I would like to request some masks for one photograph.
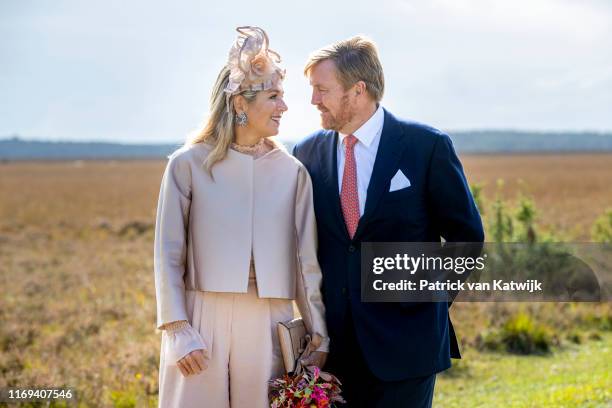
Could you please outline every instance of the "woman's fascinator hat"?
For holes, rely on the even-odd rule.
[[[269,48],[269,39],[265,31],[259,27],[243,26],[236,29],[239,33],[238,37],[230,50],[227,65],[230,70],[229,82],[224,90],[228,96],[234,95],[247,90],[258,91],[267,90],[273,87],[278,81],[283,79],[286,71],[278,66],[281,61],[280,55]]]

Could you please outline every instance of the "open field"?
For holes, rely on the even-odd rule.
[[[546,356],[510,356],[491,353],[478,353],[471,349],[466,352],[463,360],[448,371],[438,377],[434,405],[446,408],[481,407],[525,407],[542,408],[575,407],[585,408],[607,407],[612,399],[610,371],[610,361],[612,361],[612,340],[609,335],[601,341],[593,341],[581,346],[572,346],[558,352],[554,357]]]
[[[118,223],[137,219],[153,223],[160,179],[166,161],[155,161],[30,162],[20,163],[14,162],[0,163],[0,190],[2,197],[0,204],[0,225],[14,222],[26,225],[52,224],[60,221],[82,225],[88,225],[101,220]],[[540,213],[540,225],[568,234],[573,233],[587,242],[590,227],[595,219],[607,208],[612,207],[612,189],[609,184],[612,179],[612,154],[569,154],[565,155],[469,155],[461,158],[470,184],[483,184],[486,198],[493,199],[497,190],[497,179],[505,180],[501,196],[513,200],[519,191],[533,196]]]
[[[505,180],[501,196],[513,200],[519,191],[533,197],[540,214],[539,223],[545,228],[559,232],[581,241],[589,241],[589,231],[594,220],[608,208],[612,208],[612,154],[576,154],[572,155],[483,155],[461,157],[470,184],[477,183],[483,184],[486,198],[493,199],[497,190],[496,182],[499,178]]]
[[[0,286],[0,386],[73,386],[79,394],[82,406],[156,406],[159,335],[155,330],[155,304],[152,267],[153,234],[157,195],[165,161],[153,161],[0,163]],[[610,305],[550,304],[458,304],[452,307],[453,319],[467,357],[450,373],[440,377],[436,397],[437,406],[513,406],[554,407],[609,406],[612,383],[609,376],[612,313]],[[497,178],[506,180],[502,194],[511,201],[519,189],[535,198],[542,226],[574,239],[589,240],[590,225],[607,208],[612,207],[612,155],[495,156],[466,156],[463,161],[470,183],[485,183],[484,194],[489,201],[495,196]],[[547,355],[523,357],[480,351],[483,336],[521,311],[549,330],[553,351]]]

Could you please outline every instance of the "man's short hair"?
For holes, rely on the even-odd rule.
[[[369,94],[376,102],[380,102],[383,96],[384,90],[384,76],[383,69],[378,56],[377,48],[374,42],[366,37],[358,35],[348,39],[337,42],[322,48],[312,53],[309,58],[304,69],[304,74],[307,76],[312,68],[319,63],[325,60],[333,60],[337,71],[337,77],[346,90],[359,81],[363,81],[366,85],[366,89]]]

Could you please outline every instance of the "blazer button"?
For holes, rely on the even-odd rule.
[[[353,251],[354,253],[356,249],[355,246],[351,245],[350,245],[348,249],[350,253],[351,252],[352,253]]]
[[[342,294],[346,294],[347,291],[345,287],[343,287],[342,290]]]

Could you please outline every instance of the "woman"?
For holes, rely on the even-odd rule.
[[[238,39],[230,50],[228,62],[219,74],[212,93],[210,116],[206,125],[196,138],[171,155],[162,181],[157,214],[155,241],[155,275],[159,329],[163,330],[161,355],[159,404],[163,407],[268,407],[267,382],[283,373],[282,359],[276,332],[277,323],[293,319],[292,299],[295,299],[308,331],[316,340],[306,363],[323,366],[328,350],[328,340],[320,291],[321,275],[316,255],[316,230],[312,200],[311,181],[305,168],[280,145],[267,138],[278,133],[280,119],[287,108],[283,100],[282,81],[285,73],[277,66],[279,55],[268,49],[268,37],[261,28],[240,26]]]

